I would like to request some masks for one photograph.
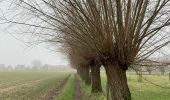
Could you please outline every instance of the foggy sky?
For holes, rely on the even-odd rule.
[[[67,64],[67,62],[65,58],[59,53],[56,53],[52,52],[43,46],[36,46],[32,48],[30,48],[25,45],[20,41],[16,39],[11,35],[8,33],[3,33],[3,31],[1,31],[0,34],[0,64],[8,64],[12,65],[21,64],[25,64],[29,65],[33,60],[39,60],[43,63],[52,64]],[[1,24],[0,26],[1,28]]]
[[[66,60],[60,53],[56,53],[49,51],[51,50],[47,50],[46,46],[36,46],[30,49],[29,47],[28,47],[22,42],[13,37],[12,35],[7,32],[9,31],[8,27],[4,26],[4,24],[0,24],[0,64],[15,65],[20,64],[24,64],[28,65],[34,60],[39,60],[44,64],[57,64],[61,65],[65,64],[66,66],[67,62]],[[4,12],[6,15],[5,11],[9,8],[10,8],[11,4],[11,0],[4,0],[3,4],[1,1],[0,6],[0,10]],[[9,14],[7,12],[7,17],[8,16],[12,15],[11,11]],[[20,30],[14,27],[13,28],[18,31]]]

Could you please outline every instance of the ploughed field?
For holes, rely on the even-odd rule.
[[[76,75],[72,73],[68,72],[0,72],[0,100],[106,100],[106,76],[104,72],[101,72],[102,84],[103,90],[103,94],[90,94],[90,90],[91,92],[90,86],[86,86],[82,80],[77,77],[75,77]],[[143,80],[142,82],[138,82],[138,76],[134,73],[127,73],[128,81],[132,96],[132,100],[170,100],[170,82],[168,76],[164,75],[143,75]]]
[[[67,77],[68,77],[70,73],[62,72],[0,72],[0,100],[43,100],[47,99],[53,89],[63,80]]]

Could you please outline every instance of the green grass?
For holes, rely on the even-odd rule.
[[[170,83],[167,76],[163,76],[151,75],[144,75],[143,77],[150,81],[153,82],[151,83],[147,81],[145,80],[141,81],[143,82],[138,82],[137,80],[137,76],[135,75],[128,75],[129,85],[132,95],[133,100],[170,100]],[[158,86],[155,86],[158,85],[160,85]],[[164,87],[166,88],[161,88]],[[155,85],[153,85],[155,84],[157,84]],[[161,86],[160,88],[159,86]],[[153,84],[152,83],[155,83]]]
[[[104,100],[105,98],[104,94],[103,93],[91,94],[91,87],[86,85],[85,84],[83,81],[80,82],[82,95],[82,100]]]
[[[47,94],[48,96],[49,91],[56,86],[59,82],[61,80],[68,76],[71,73],[59,72],[0,72],[0,100],[36,100],[42,100]]]
[[[170,100],[170,83],[168,77],[169,76],[153,75],[143,75],[144,79],[146,79],[154,83],[153,84],[145,80],[141,81],[143,82],[138,82],[137,80],[137,76],[134,74],[129,74],[127,75],[128,79],[128,82],[129,86],[132,96],[132,100]],[[104,92],[103,95],[97,94],[97,96],[92,94],[91,96],[90,91],[90,86],[86,86],[82,81],[81,84],[83,95],[84,100],[88,100],[89,97],[93,97],[94,98],[90,100],[106,100],[106,76],[104,72],[101,73],[102,82],[103,92]],[[163,87],[166,87],[164,88],[160,88]],[[159,85],[159,86],[156,86],[157,85]]]
[[[73,100],[75,91],[75,75],[71,75],[71,76],[65,86],[62,90],[60,94],[54,99],[56,100]]]

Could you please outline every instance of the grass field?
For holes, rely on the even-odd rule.
[[[132,95],[133,100],[170,100],[170,83],[168,77],[169,76],[165,76],[151,75],[144,75],[144,80],[142,82],[138,82],[137,80],[137,76],[135,75],[128,75],[128,80],[130,88]]]
[[[168,76],[156,75],[143,75],[143,80],[142,82],[138,82],[137,80],[137,76],[134,74],[129,74],[127,75],[128,79],[128,82],[132,96],[132,100],[170,100],[170,82],[168,78]],[[103,88],[104,94],[96,94],[90,95],[90,86],[86,86],[82,81],[81,84],[83,95],[83,100],[88,100],[89,98],[93,100],[106,100],[106,82],[106,75],[103,73],[101,73],[102,82],[102,86]]]
[[[69,73],[63,72],[0,72],[0,100],[41,100],[48,95],[49,91],[56,86],[59,81],[64,79],[64,78],[68,76]]]

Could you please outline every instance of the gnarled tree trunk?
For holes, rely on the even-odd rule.
[[[80,75],[80,68],[78,66],[77,70],[77,74]]]
[[[83,73],[83,68],[81,67],[79,67],[79,74],[81,79],[84,80]]]
[[[91,83],[90,71],[90,67],[86,66],[85,68],[84,66],[84,80],[86,85],[90,85]]]
[[[90,85],[91,83],[90,71],[90,67],[85,66],[81,66],[80,68],[79,66],[79,72],[80,78],[84,81],[86,85]]]
[[[92,88],[91,93],[97,93],[102,92],[101,80],[100,73],[100,65],[95,64],[94,66],[91,66],[91,80]]]
[[[118,64],[114,64],[108,63],[110,64],[105,64],[104,66],[105,68],[108,81],[108,83],[109,87],[112,100],[131,100],[131,94],[128,86],[126,74],[126,70],[125,70],[120,66]]]

